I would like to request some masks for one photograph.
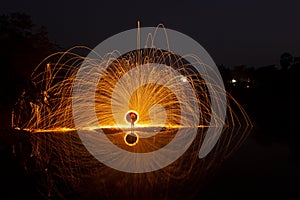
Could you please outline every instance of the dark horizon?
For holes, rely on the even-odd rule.
[[[224,65],[230,67],[245,65],[251,67],[258,67],[270,65],[279,65],[279,58],[282,53],[287,52],[294,56],[300,56],[300,49],[298,45],[300,41],[300,29],[296,25],[300,15],[298,11],[300,3],[296,1],[286,1],[282,3],[270,1],[238,1],[234,0],[226,1],[187,1],[183,3],[165,2],[147,2],[142,4],[137,1],[123,1],[119,2],[113,1],[73,2],[63,2],[55,0],[50,2],[41,2],[12,0],[1,3],[0,14],[9,14],[13,12],[23,12],[31,16],[35,25],[47,27],[50,40],[54,41],[66,50],[76,45],[82,45],[93,48],[107,38],[123,31],[137,27],[137,21],[141,21],[141,27],[156,26],[161,23],[167,28],[176,30],[190,36],[202,45],[211,56],[217,65]]]

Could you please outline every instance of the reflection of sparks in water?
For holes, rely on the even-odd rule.
[[[139,139],[139,135],[133,131],[129,131],[131,132],[126,133],[124,137],[124,141],[126,145],[130,146],[134,146],[138,143]]]
[[[211,107],[210,96],[218,93],[208,93],[207,84],[188,61],[174,53],[149,47],[121,55],[116,51],[106,55],[106,57],[98,57],[95,51],[95,60],[88,60],[89,65],[95,66],[94,71],[87,71],[85,73],[102,74],[101,78],[95,92],[95,111],[99,126],[91,126],[87,123],[75,128],[72,111],[72,90],[75,78],[79,68],[84,60],[83,51],[93,51],[86,47],[75,47],[65,52],[59,52],[48,57],[40,64],[32,74],[32,78],[35,88],[22,94],[14,111],[14,126],[32,132],[33,151],[31,156],[35,158],[36,169],[45,169],[37,179],[43,193],[49,196],[68,197],[75,195],[84,198],[99,195],[109,199],[119,198],[120,193],[125,199],[148,198],[169,198],[173,199],[181,195],[188,197],[193,196],[204,182],[206,176],[225,159],[235,151],[248,135],[248,129],[252,125],[247,115],[239,104],[230,94],[226,93],[227,101],[227,115],[224,127],[220,138],[213,150],[206,158],[198,159],[198,153],[204,138],[211,119]],[[191,116],[197,111],[200,115],[197,135],[191,146],[177,161],[162,169],[150,173],[138,174],[132,174],[114,170],[100,163],[90,155],[82,145],[76,132],[76,128],[96,131],[102,129],[112,143],[125,150],[133,152],[142,153],[154,151],[163,147],[173,139],[178,129],[183,129],[189,134],[189,125],[180,125],[181,115],[180,102],[172,90],[159,84],[146,84],[136,89],[132,89],[136,82],[148,77],[136,71],[137,77],[127,76],[138,66],[149,63],[158,63],[170,66],[181,74],[171,83],[180,93],[185,94],[183,84],[190,84],[196,94],[197,99],[193,99],[199,106],[199,110],[190,110]],[[111,104],[113,97],[118,100],[115,108]],[[104,67],[108,60],[113,60],[104,72]],[[149,74],[161,73],[154,70],[149,69]],[[177,194],[178,188],[182,188],[182,194]],[[129,97],[129,107],[124,101]],[[135,91],[131,94],[126,94],[131,90]],[[196,57],[194,62],[201,62]],[[81,109],[85,109],[85,105],[81,105]],[[159,77],[168,79],[167,72],[165,77]],[[118,111],[113,113],[113,108]],[[122,79],[122,84],[118,83]]]

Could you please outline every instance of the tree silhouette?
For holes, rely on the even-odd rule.
[[[292,65],[293,61],[293,57],[290,53],[286,52],[284,53],[280,56],[280,64],[283,70],[286,70]]]
[[[24,13],[12,13],[12,14],[0,16],[0,62],[1,67],[0,84],[0,92],[1,96],[0,101],[1,119],[0,126],[8,122],[2,122],[7,120],[7,115],[4,120],[3,113],[7,113],[7,110],[11,110],[12,107],[20,94],[24,88],[27,88],[30,83],[30,76],[32,71],[38,64],[44,58],[58,49],[58,45],[49,40],[47,31],[45,27],[34,25],[30,16]]]

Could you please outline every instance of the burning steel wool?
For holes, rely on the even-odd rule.
[[[101,55],[98,51],[81,46],[74,47],[65,52],[59,52],[44,59],[32,74],[33,87],[23,92],[16,105],[13,117],[13,127],[31,132],[32,151],[31,156],[33,161],[30,170],[35,174],[37,186],[45,197],[92,199],[96,197],[102,199],[173,199],[192,198],[199,190],[209,176],[239,147],[246,138],[252,125],[248,116],[236,100],[219,84],[223,80],[216,71],[211,77],[210,73],[199,73],[196,66],[200,64],[205,72],[210,70],[211,66],[195,54],[178,54],[170,48],[158,48],[156,41],[159,32],[168,33],[164,27],[158,26],[152,34],[146,33],[147,37],[143,37],[140,27],[136,32],[138,47],[144,38],[145,46],[124,53],[116,49]],[[172,46],[171,38],[164,34],[167,47]],[[225,113],[218,115],[218,109]],[[89,53],[87,57],[82,55]]]

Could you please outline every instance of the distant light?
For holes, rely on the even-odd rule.
[[[231,81],[232,83],[236,83],[237,81],[237,80],[233,78]]]
[[[188,81],[186,77],[185,76],[181,76],[180,80],[185,83],[186,82]]]

